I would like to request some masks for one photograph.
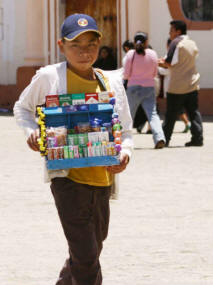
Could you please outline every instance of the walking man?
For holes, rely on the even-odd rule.
[[[170,70],[170,80],[167,95],[167,107],[164,125],[163,128],[166,139],[166,146],[168,146],[170,141],[176,120],[181,109],[185,108],[191,123],[191,132],[192,136],[190,141],[185,144],[186,147],[193,146],[203,146],[203,131],[201,115],[198,109],[198,97],[199,81],[200,75],[197,71],[196,66],[196,59],[198,55],[198,49],[195,42],[193,41],[186,35],[187,31],[186,23],[183,21],[175,20],[170,22],[170,37],[172,41],[165,59],[159,59],[159,66],[169,68]]]

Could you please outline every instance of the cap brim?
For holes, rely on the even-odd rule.
[[[96,30],[90,29],[86,30],[86,29],[82,31],[77,31],[68,35],[65,37],[63,38],[66,39],[68,41],[72,41],[84,33],[89,32],[94,32],[100,36],[101,39],[102,37],[102,33]]]

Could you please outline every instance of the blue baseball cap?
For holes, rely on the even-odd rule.
[[[61,27],[61,37],[67,39],[65,40],[71,41],[73,40],[82,34],[86,32],[93,32],[97,33],[101,38],[102,36],[102,35],[100,31],[98,29],[96,22],[91,16],[84,14],[72,14],[65,19]]]

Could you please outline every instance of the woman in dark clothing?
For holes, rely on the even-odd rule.
[[[107,46],[104,46],[100,48],[99,56],[97,60],[94,64],[93,66],[96,67],[100,68],[104,70],[113,70],[117,68],[117,64],[112,52],[112,50],[111,48]]]

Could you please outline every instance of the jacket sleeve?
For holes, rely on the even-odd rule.
[[[27,137],[36,129],[38,128],[35,115],[36,113],[36,107],[45,103],[45,96],[48,94],[49,86],[50,85],[47,77],[45,74],[38,71],[34,77],[33,77],[31,82],[24,90],[21,94],[18,101],[15,103],[14,110],[14,115],[17,123],[24,131]]]
[[[122,133],[122,150],[121,152],[128,154],[129,158],[131,158],[132,153],[134,145],[133,141],[132,132],[132,126],[133,124],[129,108],[129,106],[125,90],[122,85],[121,87],[122,89],[122,94],[121,92],[123,107],[121,108],[117,108],[117,111],[119,115],[120,121],[121,119],[121,124],[123,128]]]

